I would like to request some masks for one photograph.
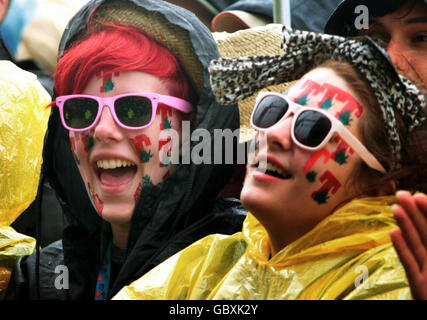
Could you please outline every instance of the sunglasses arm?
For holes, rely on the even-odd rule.
[[[379,161],[375,158],[373,154],[369,151],[367,149],[348,129],[342,126],[338,133],[343,139],[361,158],[368,166],[384,174],[386,173],[386,171]]]

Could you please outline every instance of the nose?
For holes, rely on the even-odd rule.
[[[392,39],[389,43],[387,49],[387,51],[391,59],[393,64],[398,71],[404,73],[408,73],[410,68],[409,67],[408,61],[405,55],[405,53],[407,50],[404,45],[401,41],[397,41]]]
[[[119,127],[116,123],[108,107],[109,106],[104,106],[101,116],[99,120],[94,129],[94,139],[100,141],[106,142],[115,141],[119,141],[124,137]]]
[[[292,141],[291,130],[293,118],[293,115],[291,115],[283,119],[271,127],[266,130],[265,129],[265,133],[267,138],[267,143],[269,150],[274,151],[274,150],[283,151],[289,150],[292,146],[293,142]]]

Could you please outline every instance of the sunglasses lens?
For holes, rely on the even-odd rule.
[[[65,101],[63,107],[64,120],[67,125],[72,128],[77,129],[81,129],[89,127],[95,120],[98,112],[98,103],[95,99],[81,97],[79,98],[72,98]]]
[[[253,124],[259,128],[269,128],[280,120],[284,115],[287,111],[289,106],[286,100],[280,98],[276,96],[266,96],[259,102],[254,113],[252,118]]]
[[[152,117],[152,105],[151,100],[145,97],[135,96],[129,96],[117,99],[114,106],[116,114],[120,122],[125,125],[129,127],[140,127],[148,124]]]
[[[294,131],[294,135],[297,140],[302,144],[306,146],[314,148],[320,145],[327,136],[331,129],[332,125],[331,121],[324,115],[322,113],[310,110],[301,112],[295,122]]]

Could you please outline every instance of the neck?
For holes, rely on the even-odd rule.
[[[128,225],[123,225],[111,224],[112,231],[113,237],[113,243],[119,248],[123,250],[127,249],[127,244],[130,230],[130,226]]]
[[[267,234],[268,234],[271,247],[271,258],[275,255],[285,247],[298,239],[306,233],[310,231],[310,229],[299,232],[293,232],[293,230],[275,230],[275,228],[266,228]]]

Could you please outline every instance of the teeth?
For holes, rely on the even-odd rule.
[[[97,167],[103,169],[113,169],[117,168],[122,167],[134,166],[135,164],[129,161],[123,160],[100,160],[98,161],[97,162]]]
[[[282,169],[271,163],[267,163],[267,171],[277,172],[278,174],[282,176],[286,176],[286,174]]]

